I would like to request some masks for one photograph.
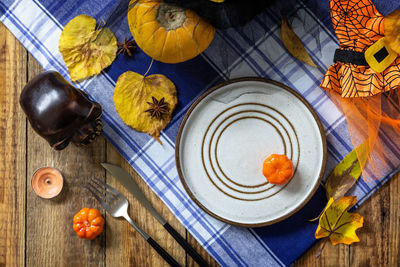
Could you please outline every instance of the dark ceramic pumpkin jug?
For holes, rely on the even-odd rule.
[[[275,0],[254,0],[250,1],[244,0],[226,0],[222,3],[218,3],[208,0],[165,0],[165,2],[186,8],[194,10],[197,14],[206,19],[216,28],[224,29],[232,27],[236,27],[243,26],[257,15],[265,10],[269,6],[278,1]],[[293,0],[288,1],[293,3]]]
[[[91,143],[101,132],[102,126],[101,119],[102,109],[101,105],[95,102],[91,101],[86,93],[69,84],[58,72],[51,71],[44,72],[33,78],[24,88],[20,96],[20,104],[26,115],[33,129],[41,136],[47,140],[51,147],[57,150],[62,150],[71,142],[80,145],[85,145]]]

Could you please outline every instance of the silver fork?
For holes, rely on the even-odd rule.
[[[109,185],[98,179],[93,177],[85,186],[93,195],[100,203],[109,214],[115,218],[123,217],[128,221],[159,254],[169,264],[174,267],[180,266],[178,262],[167,252],[130,218],[128,214],[128,209],[129,203],[126,197],[117,190]]]

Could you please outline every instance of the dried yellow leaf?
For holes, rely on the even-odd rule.
[[[96,27],[96,20],[90,16],[84,15],[79,15],[71,20],[64,28],[61,34],[59,42],[59,49],[67,66],[72,81],[79,81],[98,74],[115,60],[117,49],[117,41],[115,35],[108,28],[98,29]]]
[[[281,31],[282,43],[292,56],[301,61],[310,65],[314,67],[318,67],[316,65],[305,48],[303,44],[299,38],[290,26],[286,18],[282,19]]]
[[[368,139],[348,154],[335,168],[331,173],[328,178],[325,185],[327,196],[329,200],[332,197],[335,201],[344,196],[353,186],[357,181],[361,175],[367,161],[370,149],[369,145],[369,141]]]
[[[389,46],[389,47],[397,53],[400,54],[400,9],[396,10],[385,17],[384,26],[385,37],[385,41]]]
[[[356,196],[350,196],[346,197],[342,197],[336,203],[331,197],[319,220],[319,224],[315,234],[316,239],[328,237],[333,245],[341,243],[350,245],[349,244],[360,241],[355,231],[359,228],[363,226],[363,217],[356,213],[349,213],[348,211],[356,202]]]
[[[147,133],[157,139],[160,134],[161,130],[167,126],[171,119],[172,112],[177,103],[177,94],[175,86],[166,76],[160,74],[156,74],[148,76],[144,76],[134,72],[129,71],[122,74],[118,79],[115,89],[113,98],[116,109],[122,119],[126,124],[139,131]],[[153,116],[152,108],[155,101],[166,103],[165,112],[161,112],[161,117],[157,116]]]

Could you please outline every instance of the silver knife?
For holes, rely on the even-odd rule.
[[[174,238],[197,263],[201,266],[210,266],[193,248],[164,218],[156,211],[151,203],[145,196],[143,192],[127,171],[119,166],[107,163],[101,163],[102,166],[109,172],[130,192],[157,220]]]

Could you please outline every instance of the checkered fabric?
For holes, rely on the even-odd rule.
[[[131,70],[143,74],[152,60],[140,50],[133,60],[122,55],[102,74],[76,85],[103,106],[104,136],[111,142],[205,249],[223,266],[289,266],[309,248],[316,241],[314,235],[316,224],[307,223],[307,219],[316,217],[327,201],[322,186],[306,206],[290,218],[271,226],[249,229],[228,225],[209,216],[198,207],[185,192],[177,173],[174,156],[176,134],[182,118],[193,101],[206,90],[217,83],[231,78],[247,76],[265,77],[279,81],[291,87],[303,95],[316,111],[322,121],[327,138],[328,145],[327,174],[353,149],[348,133],[345,119],[337,110],[319,84],[328,66],[332,64],[334,51],[338,46],[337,39],[332,32],[329,14],[329,1],[313,0],[319,8],[317,13],[303,4],[299,5],[297,18],[301,23],[294,22],[293,25],[302,25],[306,20],[307,30],[300,26],[294,28],[319,68],[313,68],[294,59],[283,47],[280,36],[280,20],[275,10],[271,9],[258,16],[245,27],[218,31],[212,44],[201,56],[184,63],[172,65],[155,62],[150,73],[162,73],[168,77],[176,84],[179,94],[179,102],[171,123],[161,134],[162,146],[148,135],[137,132],[124,124],[115,110],[112,98],[116,80],[124,71]],[[80,14],[86,14],[98,19],[106,19],[118,2],[110,0],[73,1],[33,0],[0,0],[0,19],[46,70],[56,70],[69,80],[67,69],[58,50],[58,40],[63,28],[69,20]],[[365,183],[361,178],[351,193],[358,197],[357,207],[384,183],[389,179],[394,170],[387,169],[387,176],[375,182]],[[386,13],[400,7],[397,0],[381,0],[376,3],[382,13]],[[119,40],[131,36],[125,19],[115,33]],[[400,155],[400,148],[389,136],[386,141],[396,155]]]

